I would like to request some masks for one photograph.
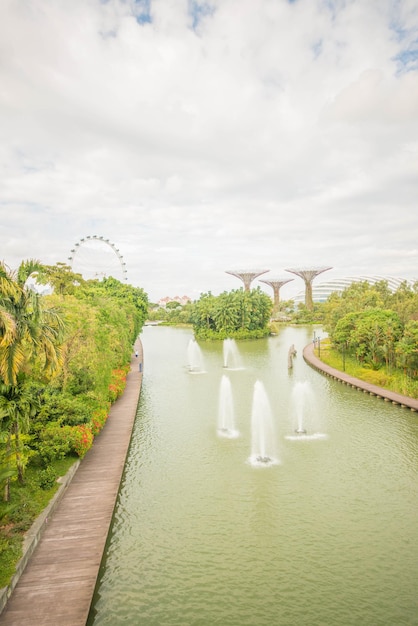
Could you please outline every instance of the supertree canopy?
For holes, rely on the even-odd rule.
[[[230,274],[238,278],[243,281],[245,291],[249,291],[252,281],[257,277],[269,271],[270,270],[227,270],[226,273]]]
[[[283,278],[271,278],[269,279],[260,279],[260,281],[272,287],[274,296],[273,314],[277,313],[279,309],[280,295],[280,290],[283,285],[295,279]]]
[[[312,285],[313,279],[320,274],[333,268],[326,266],[328,267],[306,268],[291,268],[284,270],[294,274],[300,277],[304,280],[305,284],[305,304],[308,309],[313,310]]]

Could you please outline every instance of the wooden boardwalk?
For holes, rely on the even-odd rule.
[[[141,341],[136,341],[135,348],[139,353],[138,359],[133,356],[124,394],[112,406],[106,425],[81,463],[66,491],[48,523],[43,534],[0,617],[0,626],[85,626],[112,517],[128,449],[137,408],[142,380],[143,358]]]
[[[303,350],[303,357],[312,367],[333,378],[345,384],[388,402],[398,405],[404,408],[408,408],[413,411],[418,411],[418,400],[390,391],[348,375],[344,372],[333,368],[325,364],[316,356],[313,343],[309,343]]]

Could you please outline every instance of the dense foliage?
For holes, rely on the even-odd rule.
[[[341,293],[333,293],[326,303],[322,304],[323,325],[329,336],[332,346],[343,355],[354,358],[364,366],[377,370],[384,367],[389,371],[396,369],[402,370],[405,376],[406,392],[411,388],[407,380],[416,381],[418,370],[418,283],[411,287],[405,282],[395,292],[391,292],[386,281],[381,281],[372,286],[367,282],[354,283]]]
[[[166,325],[187,325],[192,324],[192,317],[193,303],[189,302],[183,305],[174,301],[172,302],[168,302],[165,307],[160,307],[156,304],[150,306],[147,319],[151,321],[157,321]]]
[[[259,287],[250,291],[245,291],[241,289],[223,293],[218,296],[213,296],[210,292],[202,294],[199,300],[194,303],[191,315],[195,336],[200,339],[249,338],[257,338],[269,334],[269,323],[272,310],[272,300]]]
[[[23,484],[26,469],[29,465],[48,475],[50,464],[71,454],[83,456],[106,421],[110,405],[123,391],[132,351],[132,345],[141,329],[147,314],[147,296],[142,290],[109,278],[100,281],[85,281],[66,265],[42,266],[39,262],[29,261],[21,264],[17,272],[10,271],[4,264],[0,264],[0,478],[6,502],[10,499],[10,489],[16,477]],[[30,276],[36,276],[38,283],[53,286],[53,294],[41,295],[27,284]]]

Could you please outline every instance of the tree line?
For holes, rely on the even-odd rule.
[[[250,291],[240,289],[224,292],[217,296],[210,292],[202,293],[199,299],[183,306],[176,302],[168,303],[165,309],[153,306],[149,312],[149,319],[161,321],[170,324],[192,324],[195,337],[202,340],[232,338],[238,339],[257,338],[268,335],[270,331],[270,319],[273,305],[270,297],[258,287]]]
[[[47,483],[55,479],[50,470],[52,462],[67,455],[83,456],[106,421],[111,403],[122,393],[132,353],[132,346],[142,327],[147,315],[148,297],[142,289],[123,284],[113,278],[107,278],[102,281],[86,281],[64,264],[46,266],[36,261],[23,261],[16,271],[10,270],[4,263],[0,263],[0,477],[4,500],[10,500],[10,490],[14,480],[23,483],[27,464],[36,465]],[[52,293],[41,295],[39,285],[49,286]],[[28,281],[35,276],[38,288],[34,289]]]
[[[388,372],[399,370],[404,373],[406,384],[405,393],[416,394],[416,382],[418,370],[418,282],[412,286],[404,281],[394,293],[389,289],[387,281],[382,280],[372,285],[366,281],[352,284],[341,293],[332,293],[328,300],[317,308],[317,314],[329,336],[332,346],[340,353],[342,358],[351,357],[372,370],[378,370],[384,367]]]

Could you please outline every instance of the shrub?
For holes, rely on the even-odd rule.
[[[71,442],[71,426],[60,426],[58,423],[54,422],[46,425],[38,434],[38,440],[34,445],[35,449],[44,465],[47,466],[54,460],[63,458],[70,453],[72,447]]]
[[[96,409],[93,413],[91,421],[90,426],[93,436],[97,436],[102,429],[108,417],[108,411],[103,408],[101,409]]]
[[[115,402],[117,398],[121,396],[124,390],[126,383],[126,378],[129,366],[112,370],[111,375],[111,379],[108,390],[109,394],[109,398],[111,402]]]
[[[94,437],[91,429],[89,425],[77,425],[79,426],[70,427],[70,435],[71,447],[74,452],[82,459],[86,453],[91,447],[93,443]]]
[[[55,470],[50,466],[48,466],[44,469],[39,471],[38,477],[40,489],[47,490],[53,486],[56,481],[57,477]]]

